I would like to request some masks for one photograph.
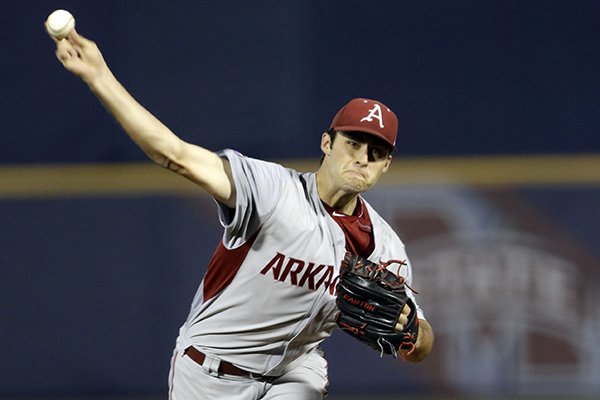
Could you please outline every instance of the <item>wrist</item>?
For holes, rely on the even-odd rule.
[[[86,79],[84,77],[84,82],[87,84],[91,91],[97,95],[100,95],[108,93],[114,89],[119,84],[116,78],[108,68],[104,68],[103,70],[91,76]]]

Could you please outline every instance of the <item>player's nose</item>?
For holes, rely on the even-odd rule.
[[[367,165],[369,160],[369,150],[367,145],[365,144],[364,144],[358,148],[354,153],[354,157],[356,164],[361,165]]]

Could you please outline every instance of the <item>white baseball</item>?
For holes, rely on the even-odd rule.
[[[72,31],[75,26],[75,20],[72,14],[67,11],[62,9],[58,9],[53,12],[48,16],[47,23],[47,27],[48,31],[51,35],[57,39],[62,39],[66,37]]]

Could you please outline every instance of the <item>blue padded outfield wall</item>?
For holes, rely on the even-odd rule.
[[[1,32],[12,39],[3,43],[0,158],[3,163],[90,162],[144,160],[144,155],[119,133],[84,85],[64,71],[53,55],[53,44],[46,36],[41,24],[55,7],[69,8],[75,15],[79,32],[96,40],[116,75],[138,99],[185,139],[215,149],[232,147],[259,158],[319,157],[318,138],[341,106],[352,97],[379,98],[397,113],[400,121],[399,148],[402,155],[512,154],[594,152],[600,149],[598,104],[600,97],[600,4],[595,1],[346,1],[187,1],[125,0],[45,1],[20,0],[3,4]]]
[[[600,396],[600,30],[600,1],[173,1],[22,1],[4,3],[0,17],[2,40],[0,131],[0,398],[98,396],[166,396],[169,363],[175,338],[221,233],[213,201],[183,179],[152,165],[103,109],[83,83],[62,69],[41,24],[54,8],[67,8],[76,15],[78,31],[98,42],[110,66],[131,93],[183,138],[215,150],[227,147],[304,170],[315,169],[319,155],[319,137],[339,107],[353,97],[379,98],[396,112],[400,120],[398,152],[380,187],[365,195],[404,239],[414,268],[419,300],[437,334],[435,351],[418,366],[383,358],[338,331],[323,345],[329,360],[332,399],[362,394],[388,396],[491,395]]]

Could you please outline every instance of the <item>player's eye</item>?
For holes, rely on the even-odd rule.
[[[373,147],[372,149],[371,147],[371,155],[374,160],[379,160],[377,161],[384,159],[386,156],[386,151],[385,151],[381,148],[377,147]]]
[[[350,147],[355,148],[355,149],[360,147],[360,144],[356,141],[349,139],[348,138],[347,142]]]

